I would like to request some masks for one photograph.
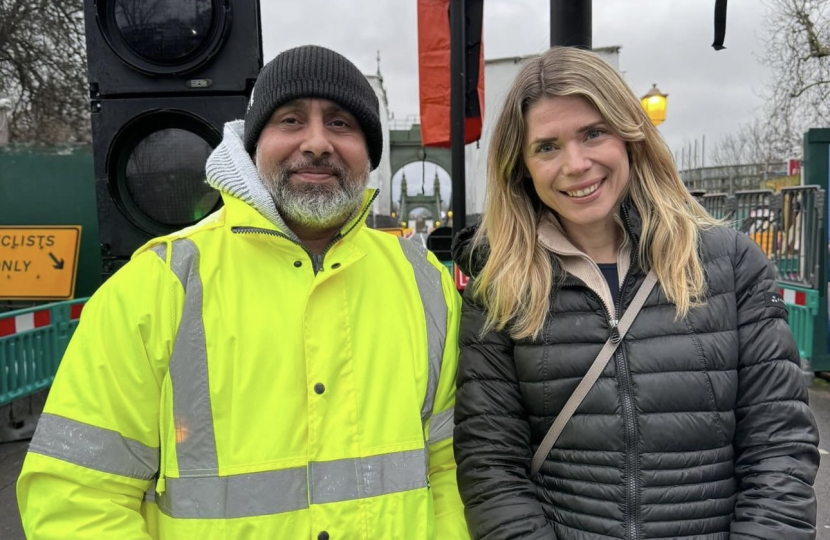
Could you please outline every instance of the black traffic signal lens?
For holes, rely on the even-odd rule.
[[[151,235],[162,235],[195,223],[221,206],[221,195],[206,183],[205,166],[207,158],[221,140],[221,134],[200,118],[184,111],[158,110],[136,117],[115,136],[110,146],[107,163],[108,175],[112,198],[125,217],[142,230]]]
[[[162,64],[173,64],[185,59],[203,49],[214,25],[214,9],[212,0],[116,0],[114,13],[115,23],[126,44],[134,53],[151,62]]]
[[[215,209],[221,195],[205,183],[204,166],[212,148],[202,137],[190,131],[173,128],[154,132],[141,139],[129,155],[123,175],[127,193],[139,211],[155,222],[172,226],[186,226],[199,220]]]
[[[149,75],[179,75],[191,72],[202,66],[217,54],[225,41],[230,28],[230,0],[97,0],[96,4],[96,20],[102,36],[112,51],[130,68]]]

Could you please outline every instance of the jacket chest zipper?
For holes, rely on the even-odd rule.
[[[615,354],[615,360],[621,387],[621,397],[626,428],[626,467],[627,489],[627,502],[626,523],[629,536],[629,540],[635,540],[639,539],[638,530],[638,477],[639,473],[637,456],[639,439],[635,415],[629,369],[623,353],[618,349]]]
[[[303,245],[297,242],[287,235],[278,231],[253,227],[233,227],[231,232],[238,234],[260,234],[279,237],[288,240],[302,249],[308,256],[311,262],[315,275],[323,269],[323,263],[325,252],[321,254],[315,254],[310,251]],[[338,234],[326,248],[326,252],[338,240],[342,237]]]
[[[621,397],[626,434],[626,528],[628,535],[628,540],[639,540],[638,518],[639,508],[638,498],[639,488],[639,466],[638,459],[639,437],[635,415],[635,411],[630,374],[624,353],[619,347],[614,355],[621,392]],[[603,299],[591,289],[583,284],[566,284],[562,288],[584,288],[598,300],[603,307],[608,320],[611,339],[619,338],[617,326],[618,320],[613,317]],[[622,299],[626,284],[628,273],[623,278],[617,301],[616,314],[620,312]]]
[[[639,464],[638,460],[639,438],[630,372],[626,359],[621,347],[615,351],[615,359],[619,381],[621,386],[621,398],[626,429],[626,496],[627,500],[626,525],[630,540],[638,540],[639,536],[638,524],[639,504],[638,500],[639,486]],[[616,313],[619,318],[626,284],[627,272],[622,281],[618,295]],[[634,264],[634,255],[637,251],[632,249],[632,260],[630,266]],[[623,218],[627,221],[627,213],[623,210]]]

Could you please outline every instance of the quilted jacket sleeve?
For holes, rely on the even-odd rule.
[[[555,535],[535,495],[535,486],[529,478],[529,467],[532,456],[529,425],[527,421],[513,360],[513,341],[505,334],[492,332],[480,337],[485,315],[465,294],[460,329],[460,355],[455,414],[455,454],[458,467],[458,484],[471,537],[476,540],[554,540]]]
[[[746,235],[737,235],[737,247],[734,261],[735,269],[740,352],[738,374],[739,382],[736,409],[736,472],[739,488],[730,540],[786,539],[791,540],[811,540],[815,539],[816,501],[813,486],[819,462],[817,428],[808,404],[807,389],[801,372],[797,347],[787,324],[787,311],[777,298],[774,270],[764,253]]]

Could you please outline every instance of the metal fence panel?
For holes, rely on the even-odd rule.
[[[32,308],[8,312],[0,315],[0,406],[50,386],[67,345],[78,323],[81,311],[87,299],[82,299],[45,305]]]
[[[783,187],[779,194],[769,190],[740,191],[731,196],[725,193],[708,194],[701,196],[701,204],[714,217],[725,221],[725,225],[749,235],[776,265],[781,282],[813,288],[819,287],[820,279],[818,275],[820,250],[823,244],[821,233],[824,223],[824,206],[825,192],[817,186]]]
[[[808,382],[812,377],[812,362],[814,351],[814,335],[819,308],[820,296],[818,290],[800,286],[787,284],[779,282],[779,292],[782,296],[785,304],[788,309],[788,323],[798,348],[803,370],[807,374]]]
[[[735,212],[733,218],[732,225],[735,229],[748,235],[763,249],[767,256],[771,257],[780,243],[780,227],[779,223],[780,211],[780,197],[770,190],[753,190],[751,191],[740,191],[735,194]]]
[[[731,218],[733,207],[732,201],[727,193],[713,193],[711,194],[706,194],[701,197],[701,203],[710,215],[717,219],[727,219]]]
[[[823,244],[820,235],[823,226],[824,192],[817,186],[798,186],[800,187],[782,188],[781,194],[780,229],[781,241],[771,256],[778,266],[780,281],[801,285],[816,289],[819,285],[819,277],[820,250]]]

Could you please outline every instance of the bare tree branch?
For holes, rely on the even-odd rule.
[[[790,96],[792,98],[797,98],[801,96],[806,91],[814,87],[822,85],[827,85],[830,81],[830,80],[819,80],[806,85],[795,93],[791,93]]]
[[[723,137],[716,143],[711,155],[713,164],[720,166],[726,166],[760,164],[766,165],[773,162],[782,161],[787,155],[782,153],[775,143],[776,135],[775,131],[769,128],[762,120],[756,119],[754,122],[742,125],[736,133]]]
[[[785,157],[799,154],[803,133],[811,127],[823,127],[830,124],[830,26],[828,19],[830,0],[763,0],[767,8],[764,25],[767,46],[761,61],[770,68],[771,75],[764,96],[766,103],[762,119],[766,131],[770,132],[771,142],[778,155]]]
[[[799,25],[802,26],[806,33],[807,41],[809,45],[810,56],[818,58],[830,55],[830,48],[826,47],[821,41],[819,36],[816,31],[815,26],[811,19],[808,5],[803,2],[792,2],[795,17]]]
[[[82,0],[69,0],[58,2],[51,0],[0,0],[0,97],[9,97],[12,102],[10,121],[11,140],[18,142],[29,142],[49,144],[64,142],[87,142],[91,139],[87,101],[86,60],[83,8]]]

